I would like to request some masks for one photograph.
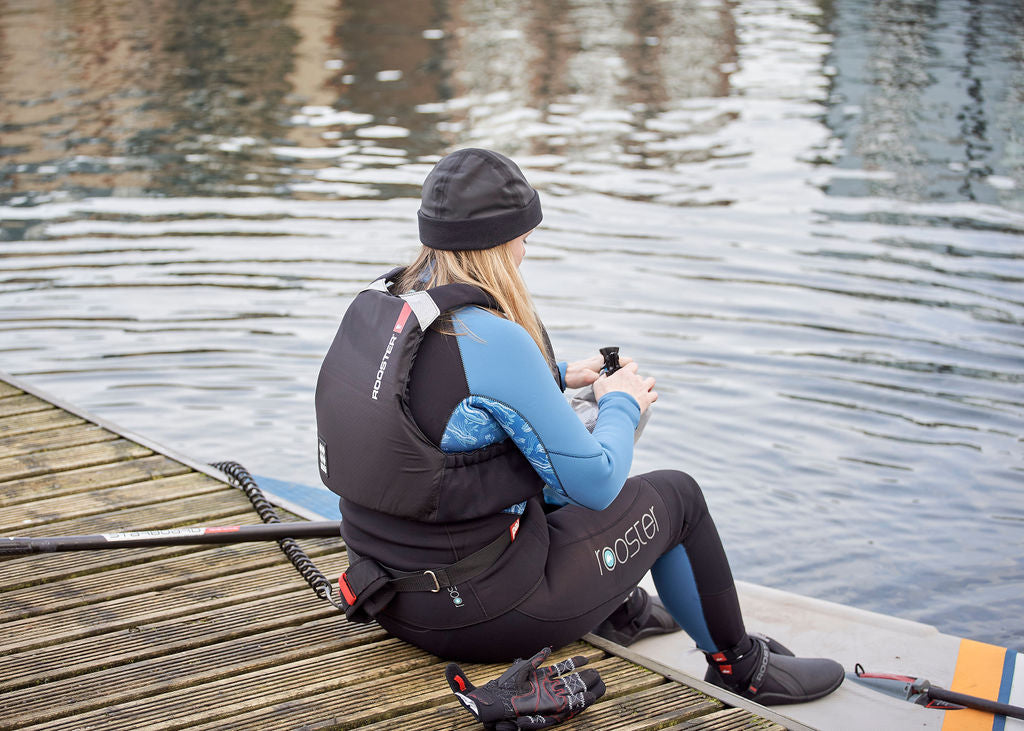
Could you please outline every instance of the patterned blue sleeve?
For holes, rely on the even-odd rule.
[[[448,423],[440,448],[449,451],[471,449],[498,441],[498,430],[512,439],[537,471],[558,501],[575,503],[598,511],[613,501],[629,473],[632,458],[633,435],[641,414],[636,400],[622,392],[607,393],[599,402],[599,418],[593,434],[589,433],[565,399],[541,352],[523,328],[479,308],[464,308],[453,320],[459,334],[457,338],[471,396],[460,404]]]

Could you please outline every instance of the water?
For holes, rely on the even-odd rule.
[[[490,146],[517,158],[543,196],[546,221],[530,241],[524,270],[559,353],[570,359],[616,343],[657,377],[661,399],[638,449],[633,470],[682,467],[703,483],[739,578],[934,624],[946,632],[1024,649],[1019,607],[1024,596],[1024,295],[1024,9],[1014,0],[955,2],[834,0],[553,1],[195,2],[43,3],[3,0],[0,11],[0,369],[202,460],[237,458],[258,474],[317,484],[312,392],[319,363],[347,304],[363,284],[415,251],[418,185],[439,155],[462,145]]]

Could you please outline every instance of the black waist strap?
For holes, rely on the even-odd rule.
[[[392,577],[389,586],[397,592],[426,591],[437,592],[443,588],[447,588],[472,579],[493,565],[514,539],[519,527],[518,518],[509,528],[501,533],[499,537],[486,546],[453,564],[444,567],[412,572],[401,571],[381,565]]]
[[[368,622],[392,600],[396,592],[430,591],[436,592],[469,580],[493,566],[508,545],[515,539],[520,523],[518,518],[513,524],[491,543],[456,563],[443,567],[412,572],[400,571],[380,564],[372,559],[361,557],[349,548],[349,568],[339,578],[339,589],[343,599],[346,617],[351,621],[363,623]]]

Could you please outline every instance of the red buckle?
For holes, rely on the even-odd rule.
[[[722,663],[728,661],[724,653],[719,652],[712,655],[712,659],[717,663]]]
[[[347,576],[344,572],[340,577],[338,582],[340,591],[348,605],[352,606],[356,603],[357,597],[351,588],[347,580]]]

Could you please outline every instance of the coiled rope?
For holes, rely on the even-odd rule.
[[[276,540],[282,551],[309,585],[319,597],[341,610],[345,608],[335,597],[333,585],[315,565],[298,543],[293,538],[282,538]],[[268,501],[257,483],[245,467],[234,461],[211,463],[211,466],[227,475],[247,496],[263,523],[280,523],[281,519],[273,505]]]

